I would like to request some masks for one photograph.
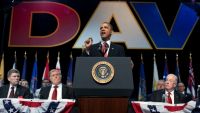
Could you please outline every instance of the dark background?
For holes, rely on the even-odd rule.
[[[22,72],[23,63],[24,57],[24,52],[27,51],[27,71],[26,80],[30,81],[33,68],[34,59],[34,55],[37,51],[38,59],[38,88],[41,84],[41,81],[46,61],[46,55],[49,50],[50,69],[55,68],[57,60],[57,54],[59,50],[60,56],[61,69],[63,77],[62,82],[66,83],[69,62],[71,52],[75,63],[76,57],[81,55],[81,49],[72,49],[72,47],[88,21],[92,14],[95,9],[100,1],[98,0],[48,0],[51,1],[58,2],[66,4],[76,10],[79,14],[81,21],[81,26],[76,38],[75,38],[69,42],[59,46],[46,48],[44,47],[8,47],[8,43],[9,31],[10,20],[11,8],[23,1],[21,0],[14,0],[14,4],[11,0],[1,0],[0,7],[0,54],[4,53],[5,69],[5,76],[8,70],[11,69],[14,61],[14,53],[16,50],[17,56],[17,68]],[[187,81],[189,73],[189,54],[192,53],[193,67],[195,79],[196,87],[200,83],[199,76],[200,72],[199,70],[200,66],[199,53],[199,43],[198,39],[200,35],[200,22],[198,21],[189,38],[183,50],[158,50],[154,47],[152,43],[153,50],[149,50],[133,49],[129,50],[125,48],[127,56],[131,57],[134,63],[133,73],[134,83],[135,88],[133,93],[133,97],[137,98],[139,79],[140,57],[142,52],[143,55],[146,80],[147,93],[151,93],[153,77],[153,55],[155,52],[156,56],[158,70],[160,79],[161,79],[163,75],[164,65],[164,57],[166,53],[168,61],[168,67],[169,73],[175,73],[176,59],[176,53],[179,54],[179,64],[181,80],[187,85]],[[180,3],[190,3],[190,0],[184,1],[186,0],[137,0],[137,1],[152,2],[156,2],[163,18],[168,29],[170,29],[176,15]],[[40,16],[40,23],[43,23],[44,28],[38,29],[33,28],[38,25],[37,17],[33,18],[33,26],[32,35],[37,34],[43,35],[48,34],[51,30],[55,28],[56,24],[55,20],[47,15],[42,15],[44,16]],[[149,38],[141,23],[138,18],[137,18],[140,25],[143,30],[146,34],[146,36],[149,40]],[[110,21],[114,27],[114,31],[117,31],[116,25],[114,21]],[[132,7],[131,7],[133,14],[137,17]],[[52,28],[46,27],[50,23]],[[5,78],[5,83],[8,83],[6,76]],[[136,2],[136,0],[129,0],[128,3],[132,1]],[[125,47],[124,43],[120,43],[121,45]],[[32,1],[30,0],[22,0],[25,1]]]

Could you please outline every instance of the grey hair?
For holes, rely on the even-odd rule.
[[[60,77],[62,77],[61,72],[61,70],[59,69],[52,69],[51,71],[50,69],[49,76],[50,78],[52,74],[52,73],[56,71],[60,72],[59,73]]]
[[[7,73],[7,77],[10,77],[12,73],[16,73],[20,75],[20,74],[19,70],[15,69],[10,69]]]

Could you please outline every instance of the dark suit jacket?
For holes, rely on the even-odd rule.
[[[74,97],[73,91],[72,88],[65,86],[67,85],[62,84],[62,99],[73,99]],[[46,87],[42,87],[40,91],[39,98],[42,99],[48,99],[51,87],[52,86],[48,86]]]
[[[121,57],[125,56],[125,52],[123,47],[119,45],[111,43],[110,45],[110,49],[108,55],[108,57]],[[98,57],[103,57],[103,55],[101,51],[101,42],[94,44],[91,46],[89,52],[90,50],[90,52],[89,56],[86,52],[87,51],[83,51],[82,56]]]
[[[162,96],[165,95],[165,90],[158,90],[156,91],[155,91],[151,94],[149,95],[147,101],[160,102],[164,102],[164,98],[166,98]],[[185,103],[186,102],[185,97],[183,94],[176,91],[174,91],[174,104],[183,103]]]
[[[192,95],[187,93],[183,94],[185,95],[185,99],[187,103],[188,102],[192,100]]]
[[[29,89],[23,86],[19,85],[18,84],[15,92],[15,96],[13,97],[17,98],[19,97],[22,98],[29,99],[33,98],[33,97],[30,92]],[[8,93],[9,89],[9,85],[5,85],[1,87],[0,88],[1,93],[0,94],[0,98],[7,98]]]

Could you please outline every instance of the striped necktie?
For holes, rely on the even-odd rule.
[[[11,87],[11,91],[9,97],[10,98],[14,98],[14,86]]]

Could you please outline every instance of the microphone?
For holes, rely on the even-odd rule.
[[[166,95],[164,93],[162,96],[162,102],[165,102]]]

